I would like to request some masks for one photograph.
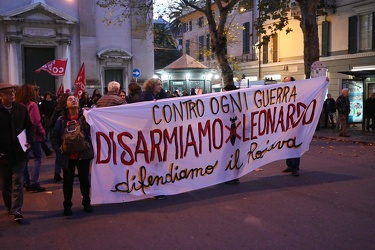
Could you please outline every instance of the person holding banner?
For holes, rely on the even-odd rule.
[[[13,85],[5,83],[0,83],[0,143],[0,186],[4,203],[4,205],[8,211],[9,215],[13,215],[15,220],[19,221],[23,219],[22,212],[21,210],[23,205],[23,173],[25,168],[28,155],[28,150],[31,149],[31,144],[35,138],[35,128],[30,118],[29,112],[25,106],[15,101],[15,89]],[[26,134],[26,145],[21,145],[21,140],[18,139],[18,135]]]
[[[103,107],[107,107],[112,106],[121,105],[126,103],[126,101],[122,99],[119,95],[121,89],[119,83],[115,81],[113,81],[108,84],[108,93],[100,98],[97,102],[96,105],[97,108]]]
[[[238,90],[238,88],[233,84],[230,84],[226,85],[223,89],[223,91],[227,91]],[[239,178],[235,178],[235,179],[228,181],[225,182],[225,184],[240,184],[240,180]],[[194,92],[195,94],[195,89]]]
[[[63,214],[70,217],[73,213],[71,208],[73,204],[72,202],[74,178],[75,169],[77,166],[78,175],[80,183],[80,189],[82,197],[82,204],[84,207],[84,211],[89,213],[93,212],[93,207],[91,206],[90,191],[90,182],[89,178],[90,170],[90,162],[93,158],[93,154],[90,153],[89,147],[81,152],[66,154],[62,154],[61,147],[63,142],[62,139],[65,133],[67,133],[66,129],[67,123],[74,121],[80,125],[80,129],[83,133],[85,142],[91,146],[90,128],[83,115],[79,110],[79,103],[78,98],[71,94],[66,98],[66,102],[63,111],[62,116],[59,117],[54,126],[51,138],[53,149],[55,150],[58,163],[63,168],[63,183],[64,203],[63,201],[64,210]]]
[[[144,84],[145,91],[142,91],[140,96],[139,99],[140,102],[145,101],[151,101],[160,99],[167,98],[166,92],[162,89],[162,83],[160,79],[158,78],[149,78]],[[154,198],[157,200],[163,200],[167,198],[167,196],[163,195],[156,195]]]
[[[139,100],[140,101],[150,101],[155,100],[162,99],[167,97],[165,92],[162,87],[162,83],[160,79],[158,78],[150,78],[144,83],[144,87],[145,91],[142,92],[140,97]]]
[[[299,169],[300,161],[300,157],[295,157],[297,158],[290,158],[286,159],[286,162],[287,168],[285,168],[282,172],[286,173],[290,173],[290,171],[293,176],[299,176]],[[284,76],[283,82],[288,82],[295,81],[295,78],[291,76],[286,76],[285,78]]]

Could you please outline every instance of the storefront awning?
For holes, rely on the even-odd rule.
[[[356,78],[365,78],[373,76],[374,78],[375,74],[375,70],[361,70],[359,71],[344,71],[338,72],[338,73],[354,76]]]

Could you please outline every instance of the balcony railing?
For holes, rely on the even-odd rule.
[[[236,56],[235,58],[237,63],[238,62],[248,62],[258,60],[256,59],[256,55],[255,53],[253,54],[249,53],[251,54],[244,54],[241,56]]]

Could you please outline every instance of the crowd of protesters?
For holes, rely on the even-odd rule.
[[[27,84],[20,86],[2,83],[0,85],[0,107],[1,131],[0,136],[2,143],[0,150],[0,183],[4,202],[9,214],[14,216],[15,221],[22,221],[23,189],[29,192],[43,192],[47,189],[39,184],[39,174],[42,167],[43,151],[47,157],[55,157],[55,162],[53,180],[57,182],[63,181],[63,190],[64,196],[63,205],[64,209],[63,214],[70,217],[73,213],[72,208],[73,181],[76,175],[79,179],[84,211],[93,213],[93,208],[90,203],[90,183],[89,178],[91,157],[85,152],[62,154],[61,150],[62,138],[66,127],[69,122],[74,121],[79,123],[85,135],[85,139],[91,144],[89,126],[82,115],[84,109],[96,108],[127,104],[188,95],[186,90],[181,92],[177,89],[172,93],[163,89],[160,79],[152,78],[144,82],[144,92],[138,83],[130,83],[127,91],[121,89],[120,84],[114,81],[109,82],[102,96],[99,89],[95,89],[91,95],[87,92],[83,92],[79,101],[69,89],[57,96],[52,90],[40,95],[38,86]],[[26,145],[20,145],[17,137],[22,131],[26,131]],[[165,195],[157,195],[154,199],[165,199]],[[191,88],[190,94],[195,95],[195,89]],[[47,142],[51,142],[53,150],[49,148]]]
[[[3,195],[4,203],[10,215],[13,215],[15,220],[19,221],[23,219],[21,210],[23,202],[23,187],[26,191],[35,192],[42,192],[47,189],[39,184],[39,173],[42,166],[42,150],[47,157],[55,156],[55,162],[53,180],[57,182],[63,181],[63,192],[64,196],[63,205],[65,217],[73,215],[72,206],[73,185],[75,176],[79,177],[83,209],[87,212],[93,212],[89,196],[90,190],[90,165],[93,155],[87,152],[91,145],[90,128],[82,114],[85,109],[97,108],[121,105],[128,105],[132,103],[191,95],[202,94],[201,89],[191,88],[189,92],[185,90],[164,91],[161,80],[157,78],[150,78],[143,85],[143,92],[141,85],[135,82],[129,83],[127,91],[121,89],[120,84],[115,81],[109,82],[102,96],[99,89],[95,89],[91,95],[87,92],[82,93],[80,100],[74,96],[69,89],[64,93],[57,96],[51,91],[46,92],[43,97],[39,93],[39,88],[34,85],[15,86],[8,84],[0,84],[0,117],[1,121],[0,130],[0,139],[7,142],[7,147],[0,147],[0,178]],[[69,123],[74,121],[80,125],[89,146],[83,151],[78,152],[62,153],[62,138]],[[287,161],[288,168],[282,172],[292,172],[293,176],[298,176],[299,157],[298,162],[293,169]],[[19,145],[17,137],[24,129],[26,133],[26,145]],[[240,184],[239,179],[235,179],[225,183],[230,184]],[[155,199],[166,199],[165,195],[155,195]],[[51,142],[53,152],[48,146],[45,142]],[[233,85],[234,88],[225,89],[225,91],[238,89]],[[28,150],[22,151],[23,146]],[[74,174],[77,169],[78,174]]]

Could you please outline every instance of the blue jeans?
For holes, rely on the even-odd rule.
[[[33,158],[34,163],[30,166],[29,165],[29,160],[27,160],[26,167],[24,171],[24,185],[26,186],[36,184],[38,184],[39,177],[41,164],[42,162],[42,153],[41,142],[35,142],[31,144],[31,149],[33,153],[34,159]]]
[[[0,164],[0,186],[2,190],[2,194],[5,206],[9,211],[13,213],[17,213],[17,212],[21,213],[21,209],[23,204],[23,187],[22,187],[24,168],[25,170],[26,160],[16,164]]]

